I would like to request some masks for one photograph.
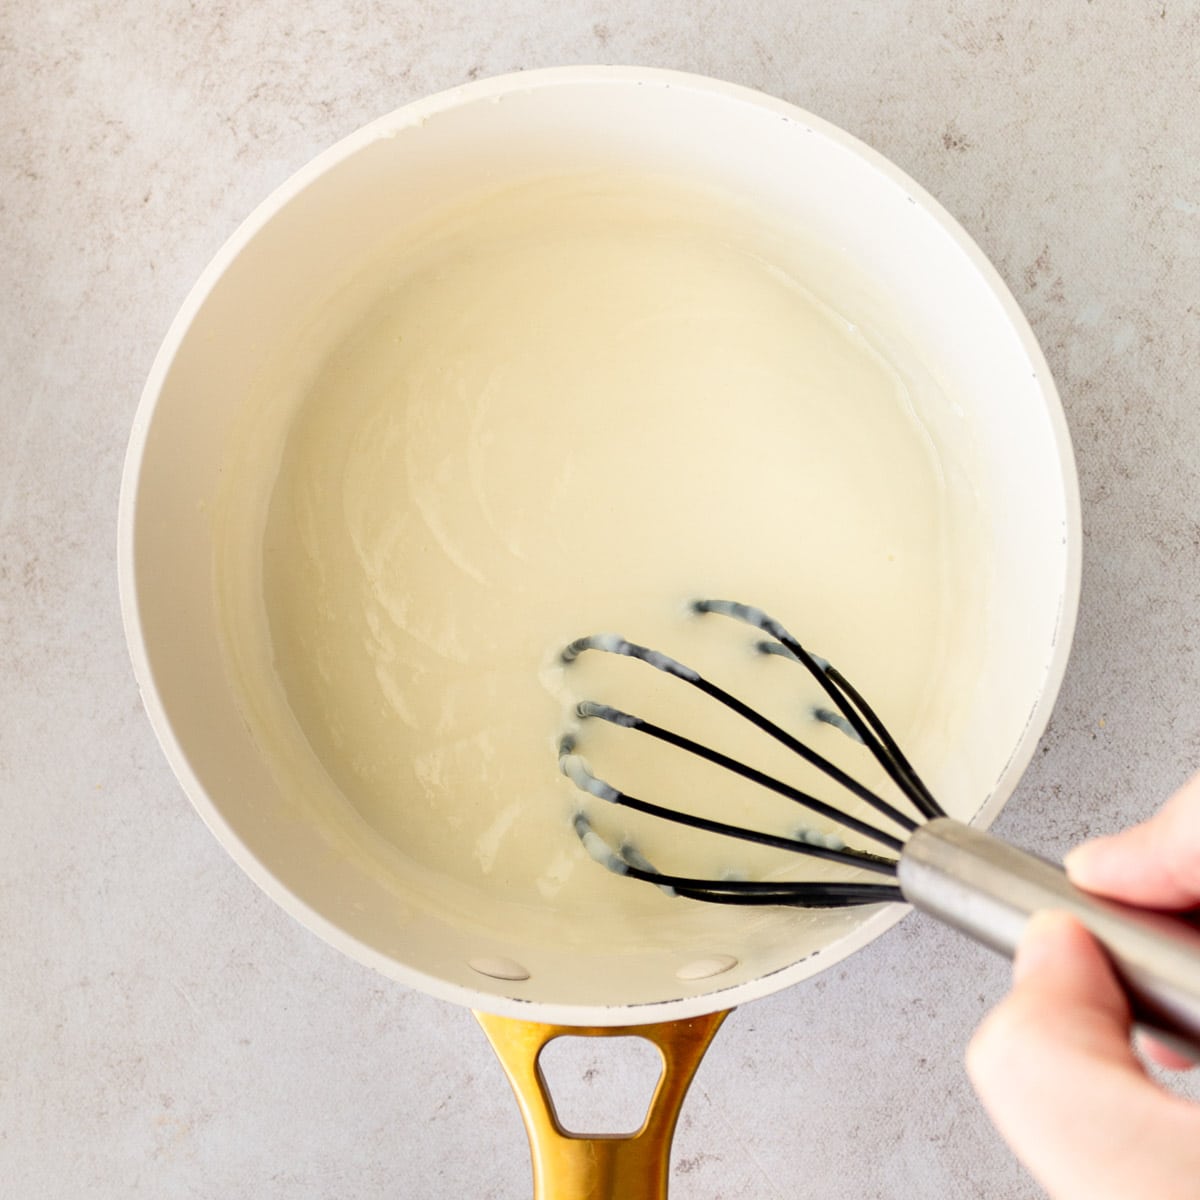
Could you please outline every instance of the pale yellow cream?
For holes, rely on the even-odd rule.
[[[625,935],[623,922],[673,902],[647,886],[610,877],[583,853],[570,819],[582,807],[607,837],[629,837],[664,870],[778,872],[792,863],[606,810],[560,776],[555,752],[574,699],[588,695],[674,726],[840,801],[845,799],[733,716],[642,664],[593,654],[564,669],[556,654],[572,637],[611,630],[692,663],[874,782],[879,776],[842,735],[810,718],[817,692],[795,665],[752,654],[753,633],[720,617],[689,615],[688,599],[713,595],[761,605],[854,679],[930,773],[956,733],[955,697],[975,666],[961,651],[980,612],[973,528],[922,419],[923,405],[944,403],[904,362],[820,298],[823,280],[803,277],[804,258],[772,224],[725,200],[653,181],[590,177],[543,181],[483,199],[393,247],[316,322],[309,352],[264,374],[252,446],[232,468],[219,548],[228,639],[252,727],[297,792],[340,796],[396,863],[448,884],[464,903],[535,906],[551,925],[588,915],[593,935]],[[644,797],[778,830],[826,824],[658,745],[588,721],[579,744],[595,773]],[[320,331],[340,326],[347,332],[326,349]],[[273,475],[269,497],[249,481]],[[267,633],[270,657],[254,646]]]

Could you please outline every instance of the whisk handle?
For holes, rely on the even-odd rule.
[[[1010,958],[1014,953],[1030,917],[1038,911],[1051,909],[1070,912],[1090,930],[1106,950],[1126,990],[1136,1021],[1178,1052],[1200,1062],[1200,929],[1182,917],[1139,909],[1090,895],[1071,883],[1062,867],[950,818],[938,818],[918,827],[910,836],[899,860],[898,881],[908,902]]]

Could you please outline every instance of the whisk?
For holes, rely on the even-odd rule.
[[[700,878],[660,869],[629,842],[613,845],[603,838],[581,810],[574,818],[575,831],[591,857],[614,873],[653,885],[682,899],[710,903],[834,908],[906,901],[996,950],[1012,956],[1032,913],[1046,909],[1066,910],[1082,921],[1104,946],[1124,986],[1137,1021],[1184,1054],[1200,1061],[1200,931],[1183,917],[1152,913],[1089,895],[1071,884],[1062,868],[948,816],[866,700],[831,663],[806,649],[783,625],[759,609],[731,601],[706,599],[692,602],[692,612],[730,617],[758,630],[757,652],[791,659],[818,683],[829,703],[813,710],[816,719],[841,731],[879,764],[902,798],[898,805],[879,795],[802,740],[688,666],[664,654],[608,633],[573,640],[560,654],[565,665],[590,651],[631,657],[694,688],[776,740],[899,832],[895,832],[683,735],[608,704],[586,699],[575,707],[578,719],[602,721],[653,738],[786,798],[840,827],[844,834],[804,829],[789,837],[682,811],[627,793],[596,774],[579,752],[575,735],[565,735],[559,746],[559,768],[582,792],[606,802],[701,831],[865,870],[887,880],[763,880]],[[847,838],[872,843],[875,849],[847,843]]]

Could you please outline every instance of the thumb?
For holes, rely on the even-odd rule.
[[[1196,776],[1170,798],[1153,817],[1118,834],[1086,842],[1067,855],[1066,864],[1071,879],[1081,887],[1139,905],[1178,910],[1200,903],[1200,774]]]
[[[1161,1090],[1145,1075],[1130,1045],[1130,1007],[1103,952],[1085,928],[1064,913],[1042,913],[1032,919],[1014,962],[1013,992],[982,1025],[969,1047],[967,1063],[972,1083],[1000,1132],[1055,1200],[1126,1200],[1137,1195],[1163,1199],[1194,1194],[1195,1179],[1200,1178],[1200,1112]]]

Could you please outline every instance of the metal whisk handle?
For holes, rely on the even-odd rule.
[[[1137,1023],[1180,1052],[1200,1062],[1200,929],[1181,917],[1147,911],[1092,896],[1071,884],[1061,867],[952,819],[939,817],[920,826],[910,836],[899,861],[898,881],[906,899],[913,905],[1011,958],[1032,914],[1050,909],[1070,912],[1093,933],[1106,950],[1126,990]]]

